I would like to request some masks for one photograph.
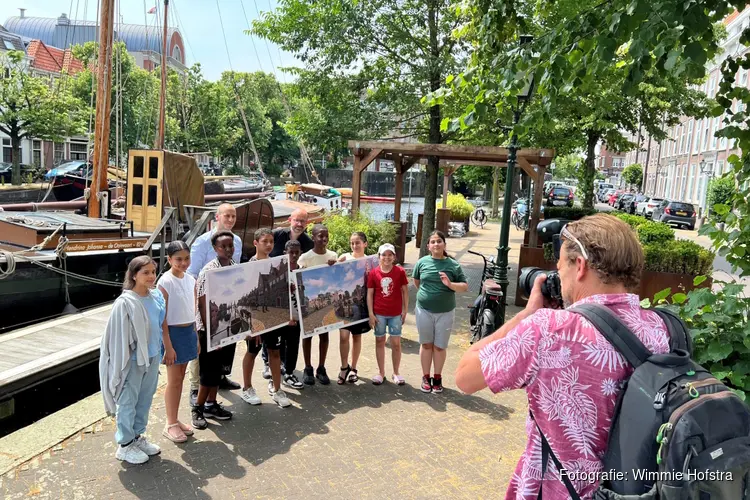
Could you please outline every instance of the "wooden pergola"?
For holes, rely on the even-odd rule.
[[[509,150],[504,147],[409,143],[390,141],[352,141],[348,145],[354,156],[352,196],[352,211],[358,211],[360,206],[360,194],[362,173],[375,159],[386,159],[394,162],[396,174],[394,219],[400,221],[400,216],[404,185],[403,176],[415,164],[432,156],[438,157],[444,169],[443,196],[443,207],[446,207],[449,178],[460,166],[470,165],[507,167]],[[516,165],[529,175],[534,182],[535,189],[531,211],[529,245],[536,246],[537,239],[536,226],[539,220],[541,203],[543,195],[543,185],[546,169],[551,163],[556,152],[552,149],[519,149],[516,154]]]

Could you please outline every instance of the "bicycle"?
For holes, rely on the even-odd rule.
[[[471,222],[476,226],[479,226],[481,229],[486,224],[488,219],[487,215],[485,211],[482,207],[475,208],[470,217]]]
[[[479,293],[473,304],[469,306],[470,312],[470,326],[471,336],[470,343],[472,344],[488,336],[494,332],[496,328],[496,321],[503,295],[502,291],[499,287],[492,279],[496,265],[495,260],[492,256],[488,258],[481,254],[470,250],[467,252],[476,255],[482,258],[484,262],[482,276],[482,280]]]
[[[525,231],[528,227],[528,222],[526,218],[526,204],[520,201],[516,201],[512,206],[511,219],[511,223],[513,223],[517,230],[523,230]]]

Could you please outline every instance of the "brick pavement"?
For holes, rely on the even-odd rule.
[[[369,377],[376,372],[373,335],[365,334],[359,369],[361,380],[355,384],[306,387],[303,391],[287,391],[294,405],[287,409],[276,408],[268,395],[257,367],[253,382],[265,404],[254,408],[244,403],[237,392],[222,392],[221,398],[235,414],[234,420],[221,424],[211,423],[208,430],[200,431],[184,445],[173,444],[160,435],[165,421],[162,386],[155,397],[147,434],[162,447],[162,454],[141,467],[124,464],[114,459],[113,424],[109,418],[78,434],[0,479],[0,495],[7,499],[36,498],[140,498],[144,499],[191,498],[495,498],[502,496],[525,444],[524,424],[526,412],[525,393],[518,391],[495,396],[486,391],[474,396],[463,395],[454,386],[453,372],[468,343],[465,326],[469,314],[460,308],[444,374],[445,392],[440,395],[421,393],[417,336],[412,313],[408,317],[404,330],[402,372],[408,384],[400,388],[389,382],[379,387],[371,385]],[[332,336],[327,365],[330,377],[335,380],[338,364],[337,336]],[[245,348],[240,342],[232,378],[241,380],[240,367]],[[458,303],[468,304],[476,292],[463,295]],[[190,418],[184,397],[180,416]],[[460,252],[458,240],[449,240],[449,247]],[[390,376],[390,355],[386,354],[386,373]],[[484,240],[474,248],[489,246]]]

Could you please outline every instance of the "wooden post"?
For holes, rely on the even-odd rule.
[[[97,76],[96,117],[94,133],[93,169],[89,195],[87,202],[88,216],[92,218],[101,218],[101,211],[99,193],[107,190],[107,171],[109,148],[111,87],[112,70],[111,72],[114,9],[114,0],[104,0],[101,5],[99,46]]]
[[[396,174],[394,210],[394,221],[400,221],[403,192],[403,157],[399,156],[394,156],[394,163]]]
[[[382,153],[383,149],[374,149],[362,157],[363,153],[361,150],[355,151],[354,159],[352,195],[352,213],[355,214],[359,211],[360,205],[361,174],[367,167],[373,161]]]
[[[529,246],[532,248],[536,248],[538,236],[536,228],[540,218],[540,208],[543,197],[543,188],[545,172],[545,167],[539,165],[534,182],[534,194],[531,215],[529,223],[530,228],[529,239]]]
[[[163,149],[165,136],[166,91],[167,69],[167,48],[168,8],[169,0],[164,0],[164,20],[162,46],[161,69],[161,88],[160,93],[159,116],[158,130],[155,143],[155,149]]]
[[[458,167],[448,167],[447,165],[444,169],[443,194],[442,192],[442,207],[443,209],[447,208],[447,200],[448,188],[449,180],[452,174],[456,171]]]

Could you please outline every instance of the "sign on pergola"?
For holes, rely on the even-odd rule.
[[[490,146],[476,146],[410,143],[391,141],[348,141],[348,145],[354,156],[352,196],[352,211],[358,211],[360,206],[360,194],[362,173],[375,159],[385,159],[393,161],[396,173],[394,218],[399,221],[404,187],[403,176],[412,166],[421,160],[433,156],[437,157],[444,168],[443,203],[447,201],[448,179],[461,166],[470,165],[507,167],[509,148]],[[535,191],[531,209],[529,244],[535,246],[537,238],[536,227],[539,220],[544,175],[554,156],[554,149],[519,149],[516,154],[516,164],[534,180]]]

